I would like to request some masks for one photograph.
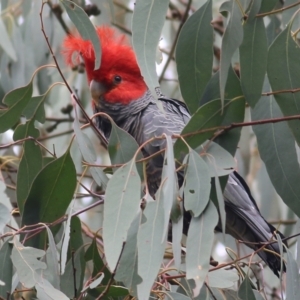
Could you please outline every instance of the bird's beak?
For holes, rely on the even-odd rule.
[[[95,80],[92,80],[90,83],[90,90],[93,100],[97,101],[106,91],[106,89],[104,85],[102,83]]]

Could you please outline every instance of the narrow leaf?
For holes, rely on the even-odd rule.
[[[101,279],[104,285],[107,284],[111,277],[111,274],[104,263],[103,260],[100,255],[99,252],[97,245],[96,238],[94,238],[90,246],[88,248],[85,253],[84,258],[86,262],[92,260],[93,264],[93,271],[92,276],[94,277],[101,272],[102,272],[104,278]],[[118,281],[122,281],[120,280],[119,280],[115,277]],[[125,250],[126,249],[124,249],[123,254]]]
[[[225,106],[229,101],[234,99],[230,105],[225,109],[224,114],[223,120],[220,126],[229,125],[235,123],[239,123],[244,121],[245,109],[245,97],[244,99],[239,79],[231,66],[228,71],[227,82],[225,88],[225,96],[226,94]],[[241,127],[239,128],[235,128],[229,131],[225,132],[221,135],[213,140],[228,151],[231,155],[235,154],[240,137],[241,133]],[[220,82],[220,76],[218,71],[212,77],[209,83],[201,100],[202,105],[215,99],[220,98],[220,88],[219,90]]]
[[[134,159],[118,169],[108,183],[106,191],[106,200],[104,206],[103,236],[105,253],[107,262],[111,270],[115,269],[118,260],[121,253],[123,243],[126,241],[128,230],[136,214],[139,210],[140,203],[141,181],[137,171]]]
[[[90,20],[88,16],[82,8],[72,1],[66,0],[60,0],[65,8],[68,15],[76,27],[81,36],[85,40],[90,40],[93,45],[95,56],[95,65],[94,69],[96,70],[100,68],[101,58],[101,46],[99,38],[97,34],[94,26]]]
[[[153,96],[157,97],[156,89],[159,87],[156,71],[156,51],[165,19],[166,13],[168,8],[169,0],[162,0],[158,1],[154,0],[136,0],[132,21],[132,42],[137,58],[138,63],[145,81]]]
[[[298,79],[300,75],[300,70],[298,66],[300,63],[300,50],[298,45],[296,44],[291,35],[292,20],[287,27],[281,32],[270,47],[268,57],[268,64],[267,68],[268,76],[272,90],[275,91],[286,90],[299,88],[299,83]],[[300,93],[276,93],[274,96],[284,116],[300,114]],[[288,121],[289,125],[299,146],[300,143],[300,134],[298,120],[294,121]]]
[[[299,187],[300,170],[295,145],[295,139],[290,130],[286,122],[281,122],[255,126],[254,125],[253,129],[257,138],[259,152],[262,159],[266,166],[266,168],[272,183],[277,192],[285,203],[300,217],[300,185]],[[251,112],[251,116],[254,121],[259,120],[282,117],[282,114],[273,96],[262,97],[255,107]],[[270,91],[268,82],[266,79],[264,90],[266,92]],[[289,171],[293,169],[293,173]]]
[[[137,239],[138,231],[140,226],[142,214],[141,210],[136,216],[131,225],[128,231],[127,239],[124,248],[118,267],[117,272],[115,276],[115,279],[124,283],[124,284],[128,289],[132,295],[137,296],[137,285],[141,283],[141,278],[138,274],[138,256]]]
[[[164,226],[164,208],[162,200],[160,196],[161,186],[157,193],[155,201],[148,202],[144,212],[147,221],[141,225],[138,235],[138,273],[142,278],[143,282],[138,285],[138,299],[143,300],[148,300],[150,295],[151,288],[158,273],[162,262],[165,250],[166,240],[162,240],[164,234],[162,230]]]
[[[12,249],[12,244],[7,240],[2,246],[0,250],[0,283],[1,281],[5,284],[4,285],[0,284],[0,295],[7,295],[8,292],[11,292],[12,283],[13,271],[13,266],[11,257]]]
[[[29,193],[24,205],[24,209],[22,221],[22,226],[34,224],[41,222],[45,223],[52,222],[56,220],[64,215],[73,197],[76,185],[76,172],[75,167],[69,152],[68,150],[63,156],[48,164],[38,173],[33,182]],[[58,232],[59,226],[51,228],[53,232]]]
[[[162,239],[163,241],[168,233],[168,229],[170,220],[171,210],[173,206],[175,211],[177,202],[177,180],[175,164],[173,149],[173,144],[171,136],[166,136],[166,149],[163,167],[162,174],[161,200],[163,201],[164,205],[164,225],[162,229],[164,233]]]
[[[130,134],[119,127],[113,122],[111,122],[111,124],[112,128],[110,138],[109,136],[108,150],[112,164],[123,164],[129,162],[139,147],[136,141]],[[142,157],[141,153],[137,157],[137,159],[141,159]]]
[[[239,296],[241,300],[256,300],[256,298],[253,291],[251,286],[251,282],[247,275],[246,276],[239,288],[238,295]]]
[[[6,131],[16,124],[19,119],[24,109],[28,104],[31,98],[33,89],[32,84],[31,80],[28,85],[16,89],[11,91],[4,96],[3,102],[9,107],[5,110],[1,110],[0,119],[0,134]]]
[[[77,109],[75,112],[75,116],[73,125],[76,138],[80,151],[85,161],[91,164],[96,164],[97,160],[96,154],[92,143],[89,138],[85,133],[81,131],[78,118]],[[107,176],[105,174],[101,169],[100,167],[90,167],[89,169],[93,178],[98,185],[103,187],[104,188],[106,187],[108,180]]]
[[[210,177],[209,171],[205,162],[198,153],[191,149],[188,156],[188,163],[186,169],[185,175],[184,196],[184,206],[187,211],[191,211],[194,217],[198,217],[203,211],[207,205],[209,198],[211,185],[210,182],[211,178]]]
[[[218,222],[218,213],[216,208],[212,202],[210,201],[207,206],[203,213],[198,217],[192,217],[187,238],[187,244],[186,263],[186,275],[187,279],[193,279],[197,282],[197,286],[201,288],[206,278],[209,268],[210,257],[213,243],[214,239],[214,229]]]
[[[287,262],[286,285],[287,283],[286,290],[286,299],[293,300],[299,299],[300,289],[300,288],[299,267],[296,262],[292,254],[289,249],[286,249],[287,255]]]
[[[220,8],[220,13],[226,13],[230,14],[230,18],[228,22],[223,36],[221,49],[220,72],[220,90],[222,105],[224,104],[225,94],[225,88],[227,80],[228,72],[231,65],[231,60],[233,56],[234,52],[235,52],[242,42],[243,38],[243,30],[241,21],[243,16],[242,15],[237,1],[227,1],[222,4]]]
[[[212,15],[212,0],[207,0],[207,2],[190,17],[184,24],[180,32],[176,49],[176,59],[179,83],[180,83],[180,89],[186,104],[187,104],[191,113],[193,113],[198,109],[203,92],[212,74],[213,54],[213,29],[211,25]]]
[[[240,47],[240,62],[241,84],[246,100],[251,107],[254,107],[258,100],[260,99],[265,75],[267,66],[267,52],[268,48],[266,32],[263,18],[257,18],[256,15],[259,11],[262,0],[253,1],[253,4],[246,22],[243,27],[244,31],[243,37],[244,35],[243,41]]]
[[[17,177],[17,190],[16,188],[18,206],[21,215],[23,215],[24,207],[25,200],[26,200],[32,184],[36,176],[42,168],[42,153],[39,146],[32,141],[28,140],[23,145],[23,154],[19,166]]]

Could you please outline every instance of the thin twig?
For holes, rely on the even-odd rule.
[[[274,10],[269,12],[258,14],[257,13],[256,17],[263,17],[268,16],[274,14],[280,13],[284,11],[294,7],[298,5],[300,5],[300,1],[296,3],[295,3],[279,9]]]
[[[176,34],[173,44],[171,48],[170,53],[159,78],[159,82],[161,82],[168,67],[174,55],[176,47],[180,32],[184,24],[188,17],[189,12],[192,2],[192,0],[189,0],[186,6],[186,10],[185,11],[182,19]]]
[[[84,108],[81,102],[71,88],[68,83],[62,72],[58,63],[56,57],[50,44],[49,39],[45,31],[42,14],[43,13],[43,9],[46,2],[43,2],[41,8],[40,14],[41,30],[43,34],[49,49],[58,71],[61,77],[70,93],[72,97],[76,102],[80,108],[84,116],[99,137],[102,143],[107,147],[108,143],[107,140],[100,131],[94,123],[89,117]]]
[[[123,242],[122,248],[115,268],[111,275],[111,277],[104,290],[99,296],[99,297],[96,298],[96,300],[100,300],[101,298],[105,296],[105,295],[109,290],[110,286],[111,286],[114,279],[114,277],[116,273],[117,268],[119,264],[122,254],[124,250],[125,244],[127,243]]]

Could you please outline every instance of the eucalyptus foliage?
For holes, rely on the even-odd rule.
[[[250,249],[223,234],[214,234],[214,228],[219,223],[224,228],[226,217],[222,192],[229,173],[236,169],[247,179],[264,217],[274,223],[287,237],[300,232],[300,174],[299,161],[300,129],[300,55],[299,41],[300,21],[299,0],[135,0],[73,0],[23,0],[1,0],[0,5],[0,299],[97,299],[128,299],[132,296],[141,299],[270,299],[274,297],[299,300],[300,248],[296,238],[289,240],[290,248],[283,251],[287,267],[287,274],[282,273],[279,281]],[[95,69],[101,64],[101,43],[93,27],[102,24],[114,26],[131,40],[143,76],[153,95],[162,94],[184,100],[193,117],[182,131],[182,139],[173,140],[166,136],[166,146],[161,184],[153,200],[144,182],[146,161],[133,138],[112,123],[112,134],[107,144],[93,126],[90,96],[82,64],[72,71],[65,66],[61,52],[62,38],[77,31],[85,39],[90,39],[96,52]],[[183,237],[183,206],[192,213],[189,234]],[[178,187],[176,173],[179,163],[185,175],[183,187]],[[213,264],[212,257],[220,263]]]

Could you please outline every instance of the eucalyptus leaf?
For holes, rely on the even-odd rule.
[[[144,300],[148,300],[150,295],[151,289],[155,279],[159,271],[164,255],[166,243],[166,237],[163,241],[164,233],[162,229],[164,226],[164,205],[161,196],[161,191],[162,187],[160,187],[156,195],[156,200],[154,201],[148,202],[144,212],[146,218],[146,222],[142,224],[138,233],[138,273],[141,277],[143,281],[138,286],[138,299]]]
[[[32,183],[30,190],[24,204],[24,209],[22,219],[22,226],[34,224],[41,222],[50,223],[58,219],[64,215],[73,197],[76,185],[76,172],[75,167],[69,152],[68,150],[64,155],[45,166],[37,175]],[[42,247],[44,240],[37,236],[30,240],[30,241],[38,247]],[[59,226],[51,228],[54,233],[58,232]]]
[[[100,68],[101,58],[101,47],[100,40],[94,26],[85,12],[82,8],[72,1],[66,0],[60,0],[66,10],[68,15],[76,27],[81,36],[85,40],[90,40],[93,46],[95,55],[95,64],[94,69],[96,70]]]
[[[0,281],[4,283],[4,285],[0,284],[0,295],[6,295],[8,291],[9,292],[11,291],[12,283],[13,269],[13,265],[12,261],[11,256],[13,246],[8,240],[3,243],[3,244],[0,250]]]
[[[231,63],[231,59],[234,53],[241,44],[243,40],[243,30],[241,21],[243,17],[241,13],[240,7],[236,1],[227,1],[222,4],[220,8],[220,13],[226,13],[230,14],[230,18],[228,22],[223,36],[221,49],[220,72],[220,94],[221,98],[222,106],[224,105],[225,95],[225,88],[227,80],[228,75],[228,71],[230,67]]]
[[[194,217],[198,217],[203,211],[207,205],[209,200],[211,184],[210,183],[210,179],[209,170],[206,163],[196,151],[190,149],[188,157],[188,161],[185,173],[184,198],[184,206],[187,211],[191,211]]]
[[[193,113],[198,109],[204,90],[212,74],[213,54],[213,29],[211,25],[212,15],[212,0],[207,0],[205,4],[194,13],[192,15],[184,24],[179,35],[176,50],[176,59],[179,83],[180,83],[180,88],[184,99],[189,108],[190,112]]]
[[[158,1],[154,0],[136,0],[135,7],[132,19],[132,42],[137,58],[138,63],[145,81],[153,96],[157,98],[157,89],[159,85],[156,72],[156,51],[165,19],[166,13],[168,8],[169,0],[162,0]]]
[[[207,206],[203,213],[198,217],[192,217],[187,238],[186,247],[186,275],[187,279],[193,279],[199,284],[196,284],[200,287],[202,286],[206,278],[209,268],[210,257],[213,243],[214,239],[214,229],[218,222],[218,213],[216,208],[212,202],[210,201]]]
[[[116,171],[108,183],[106,191],[106,199],[104,206],[103,236],[106,259],[110,270],[114,270],[116,266],[122,251],[123,244],[126,240],[129,227],[140,208],[140,203],[141,181],[137,171],[134,158]]]

